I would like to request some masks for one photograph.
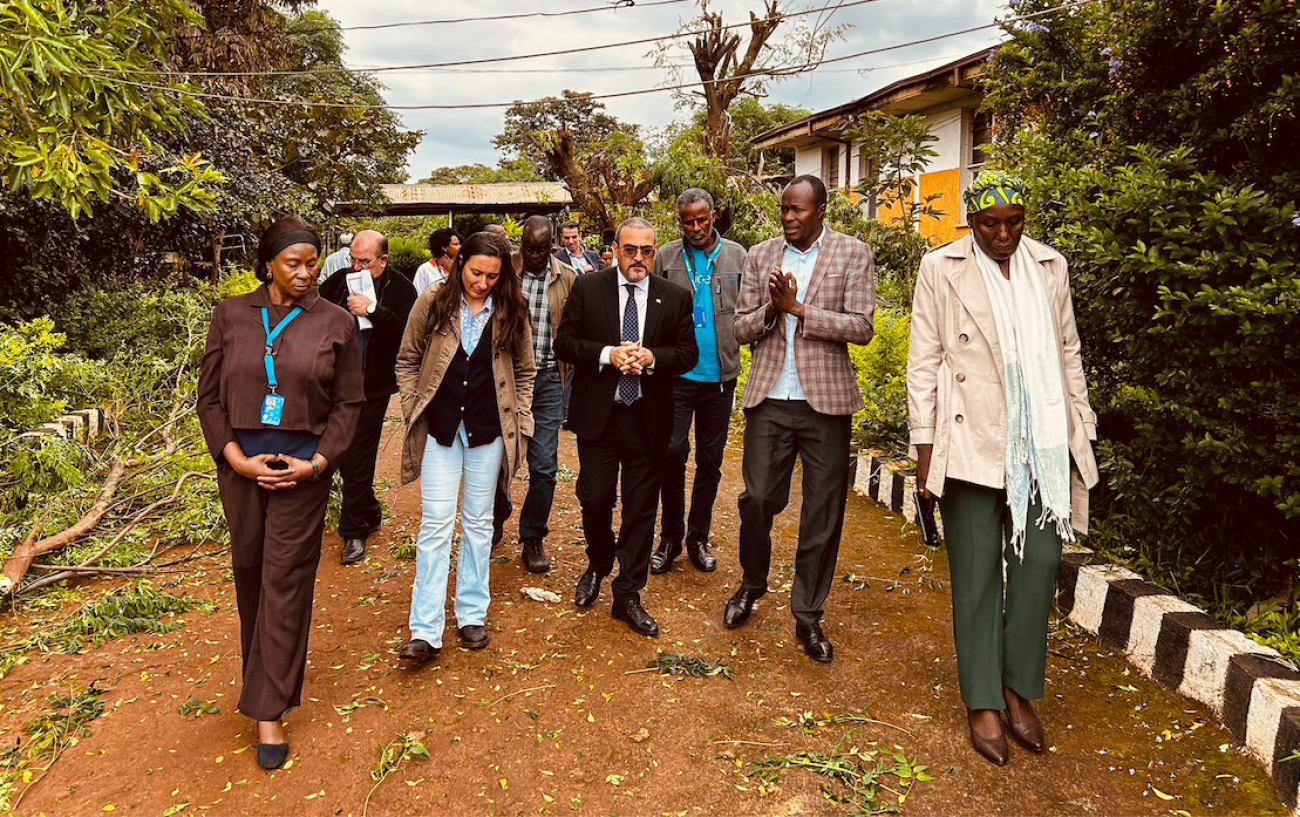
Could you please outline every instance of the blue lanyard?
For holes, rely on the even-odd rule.
[[[269,313],[266,307],[261,307],[261,315],[266,337],[264,361],[269,389],[272,394],[276,393],[278,383],[275,372],[274,359],[274,342],[291,321],[303,312],[302,307],[295,306],[286,317],[281,320],[272,331],[269,322]]]
[[[697,288],[702,283],[706,285],[712,277],[716,259],[722,247],[722,240],[718,238],[713,249],[706,258],[706,271],[708,275],[703,278],[698,277],[692,261],[692,253],[684,241],[683,245],[683,252],[684,260],[693,283]],[[721,294],[721,281],[719,280],[716,286],[717,294]]]

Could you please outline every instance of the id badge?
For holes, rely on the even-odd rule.
[[[699,303],[695,303],[693,308],[694,318],[694,324],[696,328],[704,328],[707,326],[706,319],[706,314],[705,307]]]
[[[285,399],[282,395],[276,394],[268,394],[264,399],[261,412],[261,423],[265,425],[280,426]]]

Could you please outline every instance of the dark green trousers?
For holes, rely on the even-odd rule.
[[[1029,507],[1023,564],[1010,546],[1010,521],[1004,491],[950,479],[946,483],[940,504],[949,557],[954,631],[961,695],[968,709],[1006,709],[1001,688],[1005,685],[1030,701],[1044,696],[1047,630],[1062,542],[1053,524],[1040,530],[1035,523],[1041,512],[1041,502],[1035,499]],[[1006,560],[1006,586],[1004,594],[1002,563]]]

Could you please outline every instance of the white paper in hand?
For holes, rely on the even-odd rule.
[[[374,287],[372,275],[367,271],[347,272],[346,281],[350,295],[360,294],[373,302],[377,302],[377,297]],[[357,317],[359,330],[370,330],[374,324],[366,317]]]

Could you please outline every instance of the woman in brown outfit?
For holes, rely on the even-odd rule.
[[[363,396],[361,363],[353,336],[355,321],[345,310],[320,298],[314,286],[321,241],[307,222],[291,216],[266,229],[259,244],[256,271],[264,285],[251,293],[227,299],[215,308],[202,364],[197,407],[206,442],[217,465],[219,490],[229,528],[240,625],[243,684],[238,710],[258,723],[258,763],[269,770],[280,767],[288,756],[288,743],[280,718],[287,709],[300,704],[314,587],[333,466],[344,455],[353,434]]]

